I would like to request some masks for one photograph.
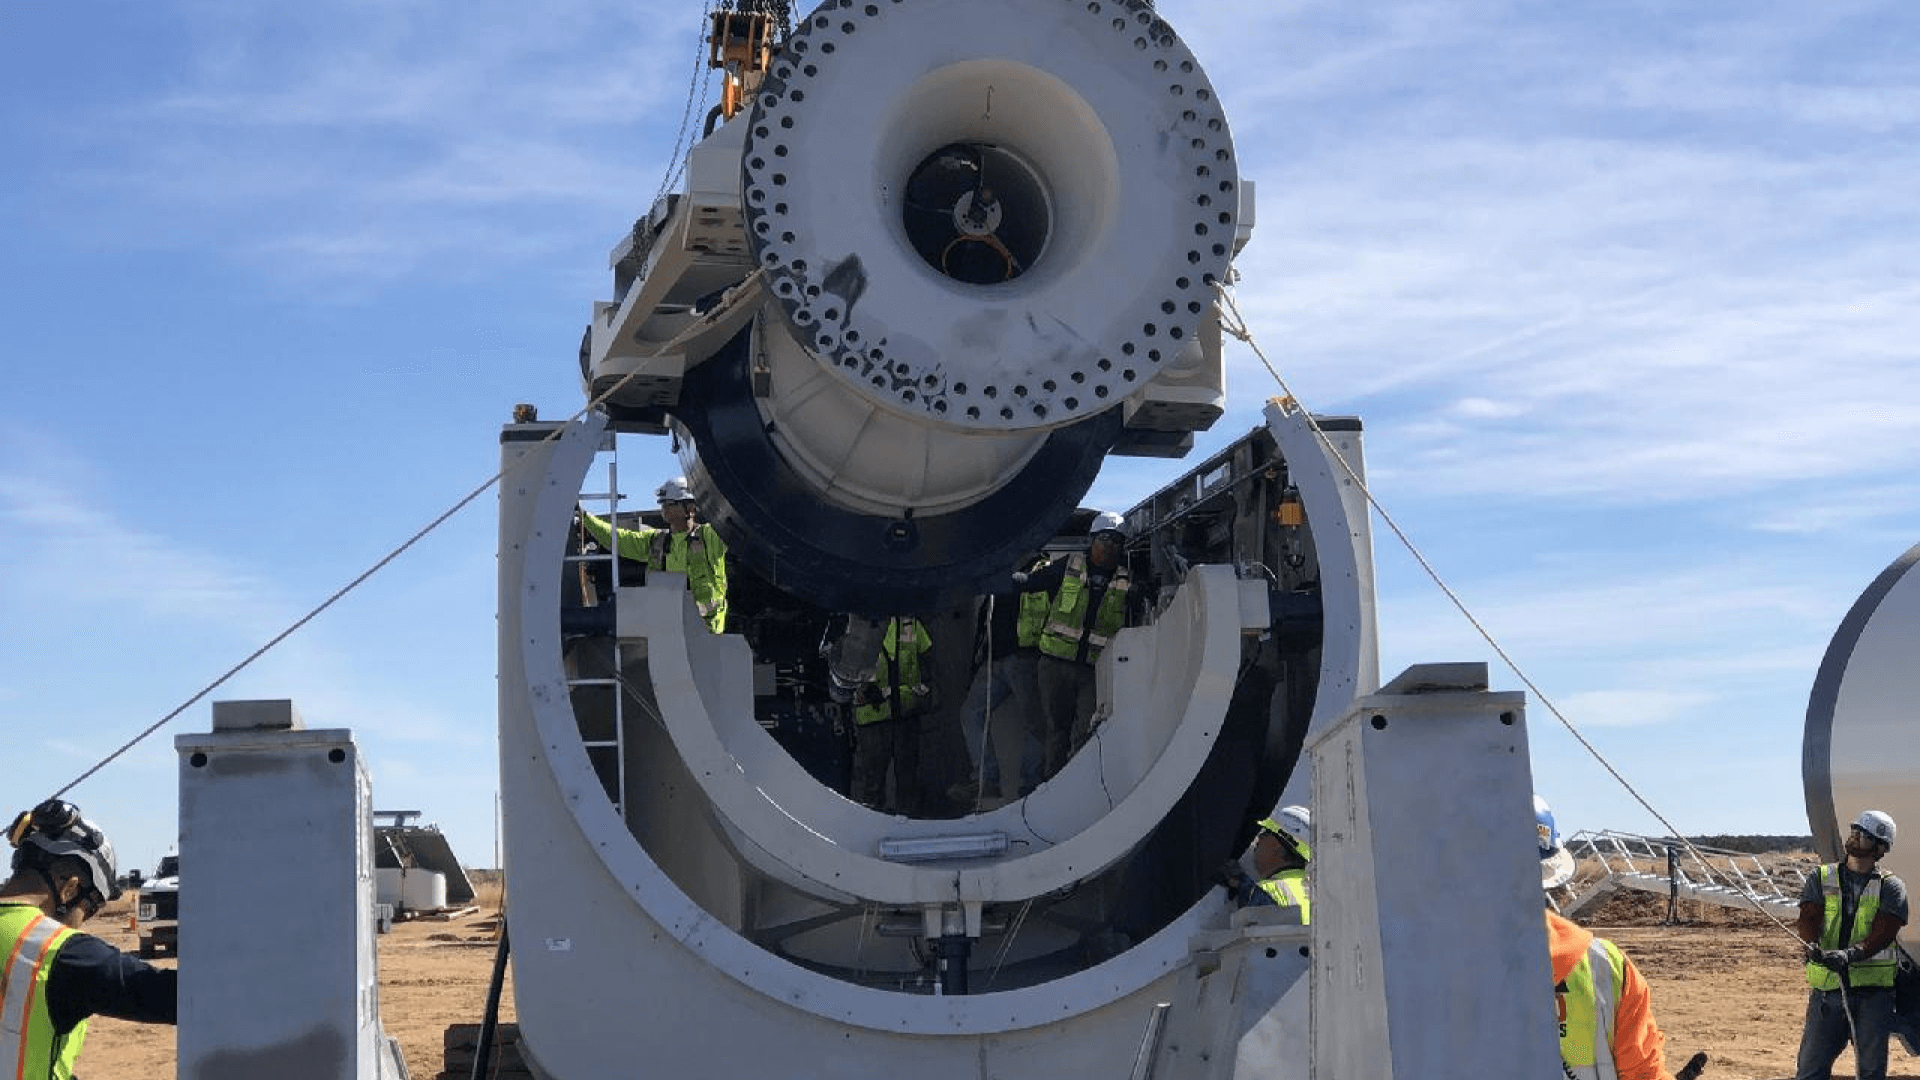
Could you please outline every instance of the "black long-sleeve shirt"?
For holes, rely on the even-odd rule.
[[[977,617],[972,666],[976,669],[989,658],[996,662],[1003,660],[1012,655],[1018,649],[1018,621],[1020,613],[1018,594],[987,598],[991,603],[990,619],[987,601],[982,603]]]
[[[47,978],[46,999],[49,1017],[58,1033],[64,1036],[85,1019],[97,1014],[137,1022],[172,1024],[177,1023],[177,970],[158,968],[121,951],[92,935],[77,932],[66,941],[56,956]]]

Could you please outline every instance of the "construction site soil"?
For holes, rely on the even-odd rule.
[[[1618,895],[1580,921],[1617,942],[1638,965],[1651,985],[1656,1016],[1666,1035],[1668,1069],[1679,1069],[1696,1050],[1709,1053],[1708,1080],[1775,1080],[1792,1076],[1807,990],[1794,938],[1764,915],[1680,902],[1677,923],[1666,926],[1667,900],[1643,895]],[[489,925],[478,916],[449,922],[406,921],[379,939],[381,1010],[387,1031],[401,1042],[413,1080],[431,1080],[442,1073],[444,1034],[448,1026],[480,1021],[496,946]],[[149,1078],[175,1075],[174,1031],[100,1018],[94,1021],[78,1071],[91,1078]],[[134,945],[122,915],[112,926],[105,915],[88,928],[123,949]],[[1890,1076],[1920,1080],[1920,1059],[1908,1057],[1895,1043]],[[1851,1052],[1836,1062],[1835,1076],[1852,1076]],[[502,1019],[513,1019],[510,980]]]

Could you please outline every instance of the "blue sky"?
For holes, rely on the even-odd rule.
[[[1920,536],[1920,275],[1919,11],[1904,3],[1422,3],[1164,3],[1160,5],[1217,85],[1260,207],[1237,298],[1259,340],[1312,409],[1364,416],[1375,491],[1536,680],[1671,820],[1688,832],[1804,832],[1798,749],[1807,693],[1826,642],[1860,589]],[[575,351],[592,302],[609,296],[606,251],[659,190],[682,119],[701,19],[695,6],[642,2],[131,0],[15,0],[0,14],[0,657],[0,721],[10,752],[0,804],[24,807],[78,775],[333,591],[494,471],[497,428],[517,400],[564,417],[580,404]],[[493,519],[484,499],[214,696],[295,698],[311,726],[354,727],[370,758],[379,805],[424,809],[471,864],[493,861]],[[127,865],[148,866],[173,841],[175,735],[208,727],[204,702],[72,793],[119,840]],[[1383,531],[1377,543],[1384,667],[1491,655]],[[1531,715],[1537,781],[1567,827],[1657,828],[1537,705]],[[1230,356],[1231,408],[1201,449],[1237,438],[1276,389],[1250,352]],[[1146,495],[1183,465],[1115,460],[1088,501],[1118,508]],[[673,468],[663,448],[624,457],[630,494]]]

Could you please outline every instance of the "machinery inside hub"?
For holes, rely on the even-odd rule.
[[[1045,249],[1053,225],[1044,182],[1026,161],[1009,149],[989,143],[957,142],[942,146],[923,159],[908,176],[902,221],[911,244],[924,261],[947,278],[970,285],[990,285],[1014,280],[1033,267]]]
[[[1317,561],[1305,526],[1275,509],[1296,497],[1275,447],[1262,433],[1204,471],[1215,481],[1206,499],[1178,501],[1198,483],[1198,473],[1171,486],[1154,514],[1163,524],[1125,549],[1147,623],[1181,585],[1181,565],[1228,562],[1249,550],[1278,571],[1274,586],[1285,591],[1270,633],[1243,638],[1240,671],[1216,743],[1189,790],[1123,861],[1023,910],[1020,902],[989,903],[983,915],[985,938],[971,962],[994,973],[993,989],[1033,985],[1078,971],[1150,938],[1211,890],[1218,867],[1245,845],[1250,823],[1271,807],[1293,766],[1316,692],[1320,647]],[[921,925],[914,907],[838,905],[747,872],[717,855],[728,843],[712,826],[695,777],[680,761],[662,723],[648,644],[614,637],[610,609],[618,589],[646,583],[646,564],[630,557],[598,558],[575,542],[563,574],[563,646],[579,736],[603,790],[642,847],[695,901],[767,951],[845,982],[928,994],[926,942],[904,931]],[[954,821],[954,835],[990,834],[999,826],[959,821],[1024,799],[1033,785],[1046,782],[1032,738],[998,746],[1025,756],[994,781],[983,770],[988,717],[977,731],[966,721],[991,647],[980,635],[1016,595],[974,595],[912,614],[933,644],[927,665],[914,676],[932,690],[927,711],[910,729],[921,750],[906,776],[897,757],[887,782],[863,794],[855,777],[863,727],[856,701],[836,693],[831,645],[880,639],[872,617],[831,610],[796,594],[729,544],[726,634],[743,637],[751,653],[753,722],[819,786],[886,816]],[[1055,558],[1083,549],[1091,511],[1076,511],[1043,548]],[[610,514],[625,529],[659,528],[659,512],[620,508]],[[595,476],[582,488],[583,507],[614,484]],[[876,655],[871,680],[888,682]],[[726,887],[715,886],[716,864],[725,866]],[[1001,698],[994,708],[1014,711],[1016,702]]]

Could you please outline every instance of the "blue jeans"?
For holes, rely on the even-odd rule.
[[[976,776],[980,777],[982,796],[995,789],[1008,799],[1029,793],[1039,782],[1041,759],[1039,740],[1032,735],[1037,720],[1036,651],[1024,650],[999,661],[983,665],[976,673],[961,711],[963,731]],[[1019,759],[1018,790],[1003,771],[1003,761]],[[991,735],[987,728],[991,716]]]
[[[1831,1080],[1831,1065],[1850,1040],[1854,1041],[1859,1080],[1886,1080],[1888,1064],[1888,1044],[1894,1016],[1894,991],[1890,988],[1867,988],[1848,991],[1844,1004],[1841,990],[1810,992],[1794,1080]],[[1850,1030],[1847,1007],[1851,1007],[1852,1021]]]

